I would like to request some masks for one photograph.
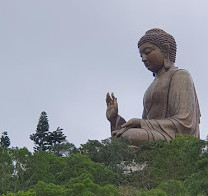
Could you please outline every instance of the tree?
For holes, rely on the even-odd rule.
[[[67,156],[71,153],[77,153],[78,151],[74,144],[71,143],[66,140],[66,136],[63,133],[61,128],[59,127],[55,130],[57,131],[49,132],[48,135],[48,152],[57,156]]]
[[[173,180],[168,180],[163,182],[156,188],[159,189],[163,191],[169,196],[187,196],[189,195],[184,185],[181,181]]]
[[[72,143],[70,143],[66,141],[66,137],[63,133],[63,129],[59,127],[54,131],[53,132],[49,132],[49,125],[48,120],[47,113],[43,111],[40,116],[36,131],[37,132],[31,135],[30,134],[30,139],[34,141],[35,145],[34,150],[37,151],[47,151],[58,156],[63,156],[64,153],[67,154],[66,150],[69,149],[71,149],[75,145],[68,145]]]
[[[93,177],[93,182],[102,186],[109,184],[118,185],[118,178],[119,178],[118,174],[117,174],[110,170],[105,167],[99,163],[94,163],[96,162],[91,161],[89,157],[85,155],[77,154],[72,154],[69,156],[64,158],[64,159],[66,162],[66,164],[60,173],[56,178],[59,182],[65,182],[69,180],[71,178],[75,178],[83,174],[84,173],[91,174]]]
[[[103,140],[100,142],[97,140],[88,140],[87,144],[82,144],[79,150],[80,150],[81,154],[85,154],[85,155],[89,156],[92,161],[98,162],[110,168],[115,166],[119,164],[124,161],[132,161],[134,157],[133,149],[132,149],[128,147],[129,143],[130,142],[126,139],[121,137],[122,138],[110,138]]]
[[[74,196],[103,196],[117,196],[119,195],[117,190],[115,186],[108,184],[104,186],[99,186],[101,185],[95,184],[92,180],[92,176],[89,174],[83,174],[78,177],[70,179],[68,182],[62,185],[58,185],[51,183],[47,183],[40,181],[33,188],[26,191],[27,192],[20,191],[17,193],[9,193],[1,195],[3,196],[37,196],[35,195],[42,196],[69,196],[67,195]]]
[[[140,196],[167,196],[167,194],[163,191],[159,189],[151,189],[150,191],[146,190],[141,190],[141,191],[139,195]]]
[[[0,147],[0,179],[0,196],[3,192],[4,194],[6,191],[11,190],[12,184],[12,174],[14,170],[11,157],[9,153],[9,149],[2,147]]]
[[[48,144],[51,146],[55,146],[53,145],[59,144],[66,141],[66,137],[63,133],[62,131],[63,129],[62,130],[59,126],[56,130],[57,131],[49,132],[48,137]]]
[[[46,151],[48,148],[48,140],[49,126],[47,114],[45,111],[43,111],[40,116],[36,131],[36,133],[31,135],[30,134],[30,139],[34,141],[35,145],[34,150],[37,151]]]
[[[104,147],[103,146],[102,143],[97,140],[87,140],[89,141],[85,144],[81,144],[81,147],[79,149],[80,153],[88,156],[92,161],[96,162],[103,163],[102,158],[101,160],[101,156],[100,149]]]
[[[55,156],[46,152],[40,151],[36,151],[31,158],[31,161],[29,165],[28,164],[27,174],[31,175],[30,176],[30,184],[29,182],[28,186],[34,186],[38,181],[42,181],[46,183],[56,183],[57,179],[57,175],[62,171],[66,163],[64,162],[66,162],[63,158]]]
[[[187,189],[189,192],[190,196],[201,195],[208,195],[208,161],[208,157],[203,157],[201,161],[200,159],[196,164],[196,169],[197,167],[196,173],[193,174],[186,179],[184,183],[187,188]]]
[[[5,132],[3,132],[1,137],[0,140],[0,144],[3,148],[4,147],[8,148],[10,144],[10,140],[8,136],[8,134],[5,130]]]
[[[183,181],[189,176],[197,171],[196,165],[192,163],[195,163],[202,158],[201,157],[204,148],[206,144],[206,142],[204,141],[189,135],[176,135],[176,138],[169,143],[165,143],[163,147],[159,149],[155,155],[152,166],[154,168],[154,172],[155,182],[160,183],[163,181],[170,180],[176,180]]]
[[[13,169],[11,177],[10,182],[12,185],[10,189],[10,191],[15,192],[19,190],[26,190],[28,187],[29,182],[30,184],[31,173],[28,172],[28,169],[31,163],[32,159],[32,153],[27,150],[29,149],[25,148],[19,149],[17,147],[15,148],[9,149],[8,153],[10,158],[11,158],[12,162]]]
[[[74,153],[74,154],[79,152],[77,148],[76,148],[74,144],[66,141],[67,142],[63,142],[58,144],[53,145],[49,147],[49,151],[47,151],[51,154],[61,157],[61,156],[64,157],[69,156],[69,154]]]

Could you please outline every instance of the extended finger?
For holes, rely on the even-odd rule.
[[[109,92],[108,92],[106,96],[106,100],[107,106],[109,105],[112,99],[111,98]]]
[[[115,110],[119,111],[118,110],[118,108],[117,97],[114,101],[114,106]]]
[[[113,103],[116,108],[118,108],[117,98],[114,96],[114,93],[111,94],[113,102]]]
[[[113,102],[117,101],[117,99],[114,95],[114,93],[111,93],[111,95]]]
[[[114,101],[115,98],[114,93],[111,93],[111,96]]]

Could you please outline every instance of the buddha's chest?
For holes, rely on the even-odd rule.
[[[161,78],[156,78],[148,88],[145,93],[144,98],[144,109],[146,110],[147,118],[150,119],[158,119],[165,118],[168,105],[168,94],[170,79],[167,77],[159,77]]]

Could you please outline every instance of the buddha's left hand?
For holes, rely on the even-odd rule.
[[[128,128],[122,128],[122,129],[115,131],[112,132],[112,136],[116,137],[120,137],[124,132],[128,130]]]
[[[121,127],[124,128],[141,128],[140,121],[140,119],[136,118],[132,118],[134,119],[131,119],[127,122],[122,125]]]

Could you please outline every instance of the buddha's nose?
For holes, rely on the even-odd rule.
[[[143,62],[147,61],[146,55],[144,54],[142,54],[142,60]]]

